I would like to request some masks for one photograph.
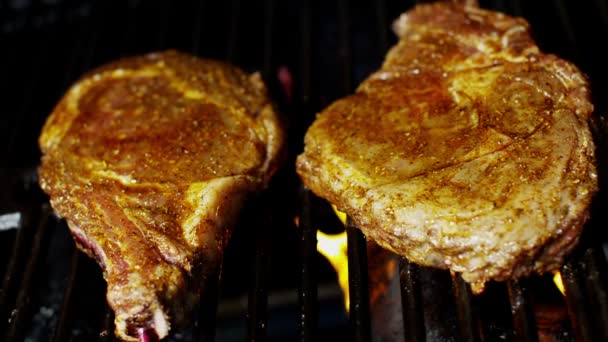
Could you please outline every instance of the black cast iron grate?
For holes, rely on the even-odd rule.
[[[0,135],[2,142],[0,213],[6,231],[0,231],[0,273],[3,277],[0,298],[0,341],[38,340],[73,341],[95,339],[113,341],[113,315],[103,302],[104,285],[92,264],[70,243],[57,245],[57,240],[66,240],[65,224],[54,217],[45,197],[37,191],[35,169],[39,155],[35,142],[43,121],[62,92],[85,70],[116,57],[173,47],[203,56],[228,60],[249,70],[261,70],[290,122],[288,167],[280,174],[269,192],[258,197],[241,225],[249,227],[251,248],[237,254],[237,262],[227,262],[217,272],[219,281],[204,293],[191,335],[177,334],[173,340],[291,340],[308,341],[331,340],[324,322],[327,318],[318,282],[323,271],[316,250],[316,231],[328,223],[318,213],[323,204],[306,189],[299,186],[292,168],[294,157],[301,150],[303,133],[317,111],[333,99],[351,93],[355,85],[379,65],[386,50],[395,40],[389,30],[392,19],[415,4],[411,1],[348,1],[266,0],[253,3],[240,0],[187,2],[151,1],[106,2],[84,1],[0,1],[0,72],[2,101]],[[537,303],[534,280],[523,280],[495,285],[497,294],[487,300],[473,296],[461,277],[423,268],[398,258],[400,323],[398,339],[410,341],[433,340],[539,340],[540,323],[534,307]],[[498,0],[481,2],[481,6],[527,17],[535,30],[541,47],[576,62],[591,78],[598,115],[595,124],[598,132],[604,131],[603,114],[608,77],[607,54],[596,50],[597,40],[608,35],[608,4],[599,0],[576,6],[560,0],[540,4]],[[602,193],[599,197],[583,242],[561,270],[566,289],[567,323],[558,340],[608,340],[608,312],[606,259],[602,249],[603,234]],[[368,275],[368,247],[364,236],[349,223],[347,228],[351,310],[349,327],[336,333],[354,341],[395,340],[376,330],[369,294],[376,284]],[[248,287],[245,336],[214,336],[221,323],[216,314],[222,286],[219,282],[220,273],[225,281],[237,264],[253,271],[247,273]],[[277,277],[290,264],[295,271],[293,326],[288,333],[276,334],[277,319],[289,314],[273,311],[269,302]],[[39,292],[61,297],[48,329],[40,328],[40,315],[46,314]],[[434,333],[436,321],[428,317],[429,298],[439,297],[449,316]],[[289,71],[294,81],[292,95],[279,90],[277,72],[281,68]],[[48,291],[46,268],[62,273],[64,281],[53,291]],[[277,268],[276,260],[284,257],[276,245],[285,244],[298,253]],[[603,135],[597,134],[602,176],[605,162]],[[97,314],[80,317],[82,305],[98,307]],[[90,321],[88,334],[78,330],[79,320]],[[297,232],[296,238],[281,240],[281,231]],[[295,214],[300,218],[299,230],[290,222]],[[438,279],[438,291],[427,293],[435,284],[433,279]],[[57,260],[64,260],[63,265],[50,267]],[[508,319],[496,319],[495,311],[508,311],[497,316]]]

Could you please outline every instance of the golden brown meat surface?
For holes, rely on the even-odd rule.
[[[305,151],[297,160],[297,171],[308,187],[349,214],[366,235],[382,246],[421,264],[461,272],[464,279],[481,287],[488,279],[502,280],[555,269],[575,244],[588,214],[590,201],[597,188],[594,147],[587,121],[593,110],[586,80],[573,65],[552,55],[541,53],[530,37],[528,25],[524,20],[481,9],[445,2],[420,5],[402,15],[393,25],[401,40],[389,52],[382,67],[361,84],[355,94],[336,101],[318,115],[305,137]]]
[[[171,51],[120,60],[97,69],[86,75],[70,88],[46,122],[39,141],[43,156],[39,171],[41,188],[50,195],[52,206],[67,222],[79,247],[98,260],[108,284],[107,299],[115,314],[116,334],[124,340],[136,340],[140,329],[153,331],[159,338],[167,336],[171,323],[180,325],[188,321],[207,277],[221,261],[221,256],[246,195],[262,189],[276,166],[283,139],[282,129],[258,74],[250,76],[232,66]]]

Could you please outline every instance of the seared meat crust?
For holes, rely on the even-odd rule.
[[[115,313],[116,334],[124,340],[137,340],[137,329],[151,330],[160,338],[166,336],[171,323],[181,325],[188,322],[208,275],[219,263],[244,199],[248,193],[262,189],[276,166],[283,139],[283,133],[259,75],[248,75],[232,66],[171,51],[120,60],[92,71],[73,85],[56,107],[44,126],[39,142],[43,155],[39,171],[41,188],[50,195],[52,206],[67,222],[79,247],[99,262],[108,285],[107,299]]]
[[[348,214],[366,235],[384,247],[423,265],[452,269],[479,289],[489,279],[502,280],[555,269],[575,244],[588,215],[590,201],[597,188],[594,146],[587,121],[593,110],[586,80],[575,66],[555,56],[541,53],[530,37],[528,25],[524,20],[493,12],[446,2],[420,5],[402,15],[393,26],[401,39],[389,52],[382,67],[361,84],[355,94],[336,101],[318,115],[305,137],[305,149],[297,162],[297,170],[306,185],[315,193],[333,203]]]

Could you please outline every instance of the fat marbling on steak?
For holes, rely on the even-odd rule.
[[[297,171],[308,187],[346,212],[366,235],[382,246],[423,265],[449,269],[459,273],[479,291],[487,280],[502,280],[555,269],[576,243],[588,215],[590,201],[597,188],[594,145],[587,121],[593,111],[587,82],[575,66],[555,56],[540,52],[530,36],[526,20],[476,8],[443,2],[417,6],[400,17],[393,25],[400,40],[389,52],[382,67],[363,82],[354,94],[336,101],[318,115],[305,137],[305,151],[298,157]]]
[[[86,75],[71,87],[49,117],[42,131],[39,142],[43,155],[39,171],[41,188],[50,195],[51,204],[58,214],[65,218],[79,247],[99,262],[108,285],[107,299],[115,314],[116,334],[124,340],[136,340],[140,329],[150,330],[160,338],[167,336],[171,324],[181,325],[189,320],[208,275],[218,264],[246,194],[263,189],[276,166],[283,139],[282,130],[259,74],[248,75],[235,67],[217,61],[205,60],[174,51],[169,51],[124,59],[104,66]]]

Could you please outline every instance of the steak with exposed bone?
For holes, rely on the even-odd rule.
[[[384,247],[423,265],[449,269],[459,273],[479,291],[487,280],[503,280],[556,269],[576,243],[589,213],[590,201],[597,188],[594,146],[588,123],[593,108],[586,79],[575,66],[553,55],[541,53],[532,40],[527,22],[522,19],[446,1],[420,5],[403,14],[393,25],[400,40],[389,52],[382,67],[359,86],[355,94],[336,101],[319,114],[305,136],[305,150],[297,159],[297,171],[308,187],[346,212],[366,235]]]
[[[51,204],[58,214],[65,218],[80,249],[96,259],[101,266],[108,285],[107,301],[115,313],[116,334],[124,340],[136,340],[142,329],[161,338],[167,336],[171,324],[181,325],[189,321],[208,276],[219,264],[239,211],[247,194],[263,189],[277,164],[283,140],[282,130],[259,74],[248,75],[235,67],[219,62],[203,59],[172,51],[118,60],[86,75],[71,87],[47,120],[39,140],[43,156],[39,171],[41,188],[50,195]]]

